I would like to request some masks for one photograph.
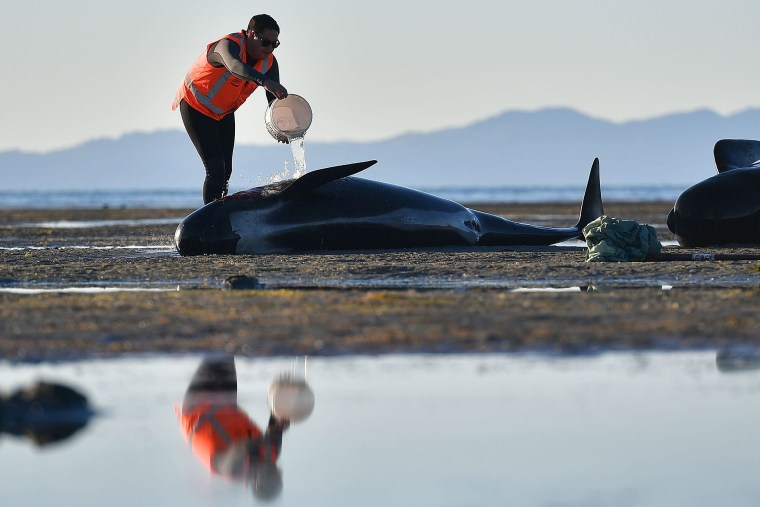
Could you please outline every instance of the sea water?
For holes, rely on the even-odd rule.
[[[203,205],[200,189],[189,189],[160,189],[66,190],[0,191],[0,209],[47,208],[116,208],[120,207],[137,208],[195,208]],[[418,187],[423,191],[462,203],[518,203],[541,202],[565,202],[580,203],[584,190],[582,186],[524,186],[516,185],[489,187]],[[674,201],[683,189],[677,186],[609,186],[604,188],[603,199],[611,201]],[[283,171],[269,177],[267,181],[237,183],[229,190],[233,193],[263,184],[277,182],[291,177],[291,163],[285,159]],[[306,168],[305,156],[302,156],[304,172]],[[303,146],[290,148],[303,151]],[[293,173],[299,171],[296,165]]]

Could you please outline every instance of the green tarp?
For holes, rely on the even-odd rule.
[[[646,224],[642,225],[632,220],[622,220],[603,215],[586,225],[582,231],[588,247],[586,258],[586,262],[621,262],[640,261],[657,256],[662,251],[662,245],[658,239],[654,228]]]

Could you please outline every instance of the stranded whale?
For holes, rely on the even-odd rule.
[[[688,247],[740,243],[760,243],[760,141],[725,139],[717,142],[714,148],[715,162],[718,170],[717,174],[685,190],[677,200],[667,219],[668,228],[674,233],[679,244]]]
[[[584,226],[603,214],[599,175],[599,164],[596,158],[591,169],[577,225],[565,228],[552,228],[518,223],[493,215],[469,209],[455,202],[412,189],[351,176],[377,163],[370,161],[312,171],[296,179],[243,191],[212,202],[188,215],[177,228],[174,239],[177,250],[183,255],[218,254],[254,254],[322,250],[359,250],[449,246],[548,245],[579,237]]]

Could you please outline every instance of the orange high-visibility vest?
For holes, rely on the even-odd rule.
[[[172,106],[173,110],[177,108],[181,100],[185,100],[191,107],[212,118],[220,120],[225,116],[235,111],[251,94],[258,87],[257,83],[243,80],[235,76],[224,67],[216,68],[207,61],[207,54],[209,49],[217,40],[207,45],[206,50],[202,53],[191,67],[179,87]],[[232,40],[240,46],[240,58],[244,63],[248,63],[245,45],[246,33],[242,32],[227,35],[222,38]],[[266,59],[259,60],[252,66],[255,70],[263,74],[273,66],[274,56],[270,53]]]

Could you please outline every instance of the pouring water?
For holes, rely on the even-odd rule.
[[[312,121],[312,111],[307,101],[298,95],[291,94],[284,99],[277,99],[271,102],[266,111],[265,120],[267,128],[272,137],[281,142],[286,142],[290,145],[295,166],[293,177],[298,178],[307,172],[306,163],[304,137]]]
[[[295,164],[293,177],[298,178],[302,176],[307,172],[305,152],[305,147],[304,136],[302,135],[298,137],[288,137],[290,147],[292,152],[294,163]]]

